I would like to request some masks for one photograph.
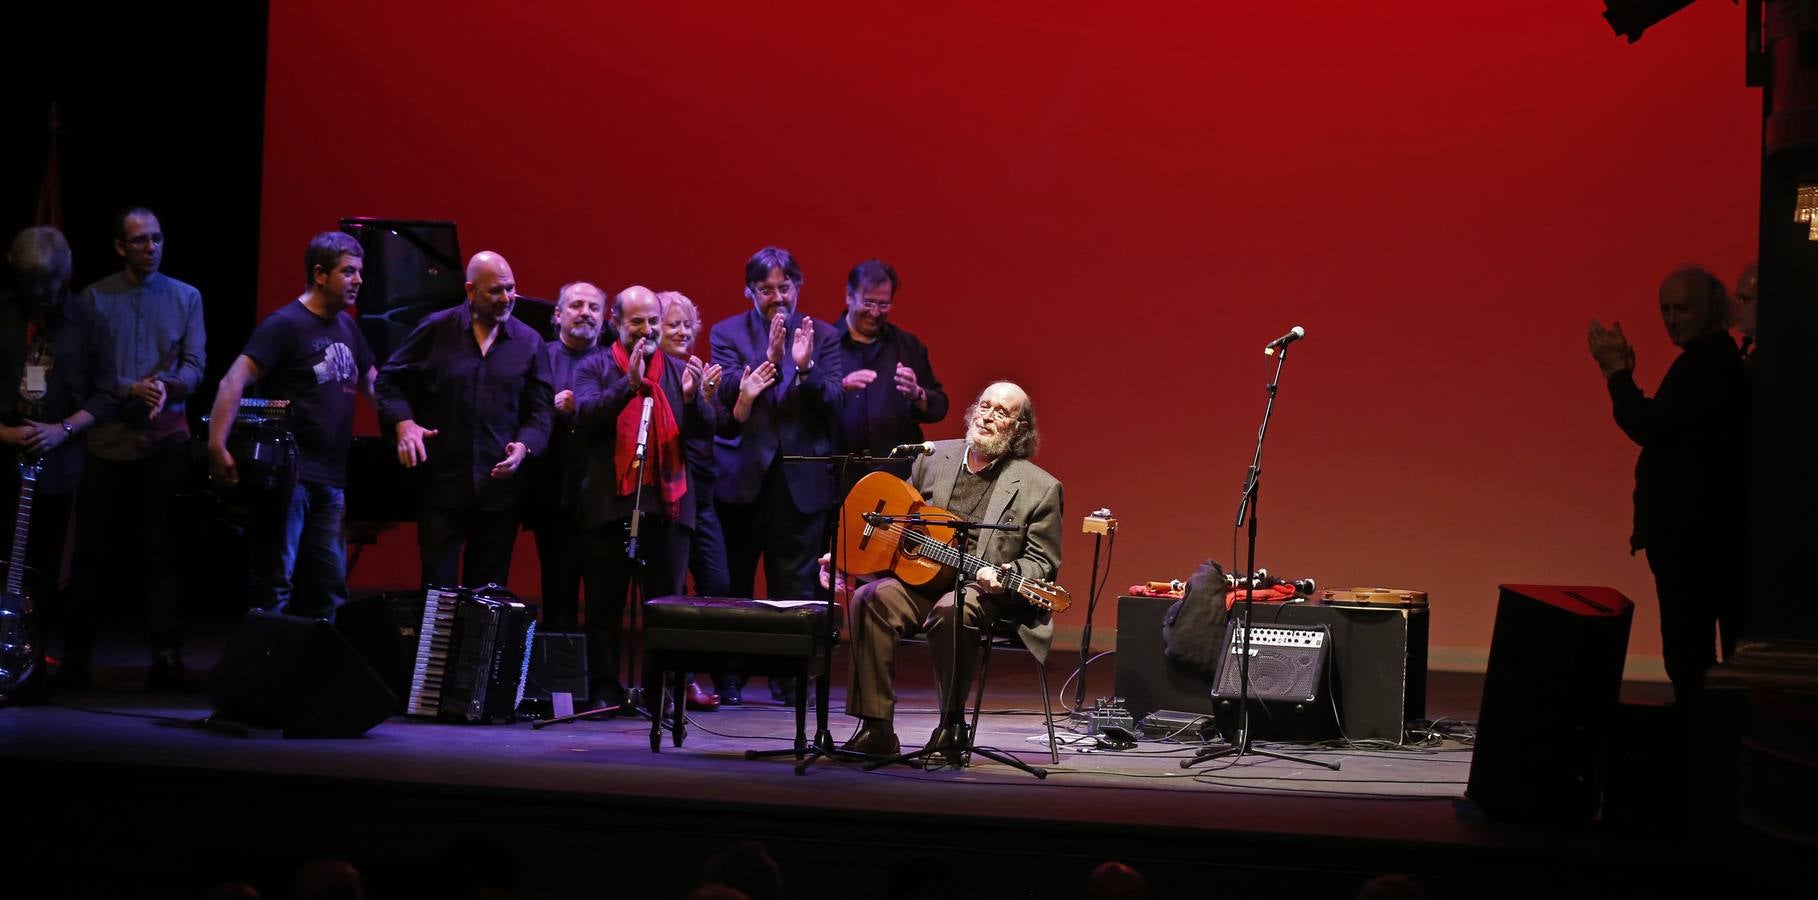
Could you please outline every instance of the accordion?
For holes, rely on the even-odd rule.
[[[426,593],[416,655],[405,711],[407,715],[473,723],[512,722],[523,696],[535,627],[533,611],[498,584],[478,589],[430,587]]]

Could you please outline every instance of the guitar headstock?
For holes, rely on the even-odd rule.
[[[42,466],[42,459],[38,457],[22,457],[17,462],[19,478],[23,481],[35,481],[40,473]]]
[[[1024,577],[1016,587],[1016,591],[1029,603],[1051,613],[1063,612],[1071,606],[1071,594],[1066,589],[1054,584]]]

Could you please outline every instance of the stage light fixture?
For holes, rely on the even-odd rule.
[[[1606,11],[1602,14],[1616,33],[1626,38],[1630,44],[1638,41],[1646,29],[1672,15],[1690,4],[1693,0],[1605,0]]]

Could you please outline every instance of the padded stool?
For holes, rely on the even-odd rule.
[[[729,671],[770,676],[795,676],[796,756],[800,759],[806,756],[807,685],[814,680],[818,735],[828,731],[829,672],[831,653],[843,621],[843,610],[835,604],[832,630],[827,628],[825,603],[784,607],[758,600],[734,598],[667,596],[646,600],[643,642],[647,685],[653,675],[659,691],[672,691],[673,703],[672,740],[679,748],[685,739],[683,676],[694,671]],[[652,752],[660,752],[661,717],[653,719],[650,739]]]

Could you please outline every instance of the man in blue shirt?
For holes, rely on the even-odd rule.
[[[121,272],[87,287],[72,305],[70,324],[81,338],[90,369],[83,389],[84,407],[97,421],[85,434],[88,453],[77,501],[77,539],[72,612],[61,682],[75,686],[87,682],[95,622],[103,600],[101,573],[119,570],[120,528],[137,532],[137,551],[130,564],[146,586],[146,615],[153,660],[146,682],[154,691],[184,686],[181,613],[176,581],[176,548],[169,514],[172,496],[184,477],[190,432],[185,401],[200,386],[206,358],[202,299],[197,288],[159,272],[166,238],[153,211],[135,206],[117,217],[114,248],[124,264]]]

